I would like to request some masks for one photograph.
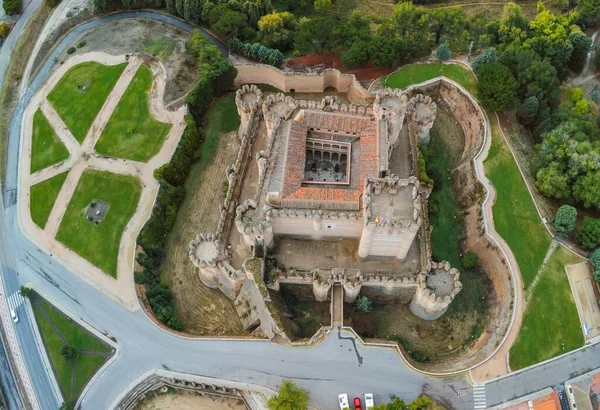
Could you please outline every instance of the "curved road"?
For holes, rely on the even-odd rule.
[[[447,379],[432,378],[410,371],[391,349],[368,348],[336,331],[332,333],[316,348],[289,348],[268,341],[188,339],[172,335],[155,326],[141,311],[129,312],[77,277],[25,238],[18,227],[17,194],[19,141],[24,108],[49,74],[55,58],[69,43],[85,31],[114,20],[135,17],[152,18],[188,31],[195,27],[174,17],[159,13],[143,11],[119,13],[92,20],[77,27],[62,40],[42,67],[17,105],[12,120],[9,135],[9,153],[4,207],[0,220],[0,254],[2,258],[1,270],[7,296],[18,291],[20,284],[31,283],[54,303],[61,306],[100,331],[115,339],[118,345],[118,354],[115,360],[102,369],[81,400],[82,408],[103,410],[111,408],[122,392],[144,373],[153,369],[162,369],[266,386],[275,389],[283,378],[289,378],[311,391],[311,404],[324,409],[337,408],[337,393],[344,392],[357,396],[366,391],[372,391],[379,401],[387,401],[393,394],[409,400],[424,392],[457,409],[473,409],[473,393],[464,376]],[[600,367],[600,347],[593,346],[551,362],[551,372],[542,366],[490,383],[488,405],[503,402],[561,382],[572,376]],[[17,334],[41,409],[56,410],[63,399],[56,396],[48,369],[44,365],[43,354],[33,333],[33,325],[21,305],[20,310],[21,322],[16,325]],[[223,44],[219,44],[222,51],[227,52]]]

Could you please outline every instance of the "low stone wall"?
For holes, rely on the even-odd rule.
[[[298,92],[317,93],[322,92],[329,87],[333,87],[342,93],[346,93],[351,102],[358,104],[371,104],[375,99],[374,95],[370,93],[357,81],[355,76],[351,74],[344,74],[336,69],[327,69],[320,73],[295,73],[285,72],[269,65],[257,64],[236,64],[238,72],[235,82],[236,85],[249,84],[268,84],[284,92]]]

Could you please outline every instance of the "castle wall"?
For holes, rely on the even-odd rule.
[[[408,304],[414,297],[417,287],[415,284],[409,284],[390,287],[382,285],[377,285],[369,283],[370,284],[363,284],[361,289],[360,296],[366,296],[370,299],[384,302],[395,301],[393,302]]]
[[[260,84],[268,84],[284,92],[289,92],[293,90],[296,92],[308,92],[313,93],[322,92],[329,87],[333,87],[342,93],[346,93],[352,102],[358,104],[371,104],[374,100],[374,95],[365,90],[352,74],[342,74],[339,70],[333,69],[327,69],[320,73],[287,73],[269,65],[257,64],[238,64],[236,66],[238,73],[234,83],[237,85],[253,83]]]
[[[363,228],[363,218],[351,219],[335,219],[323,218],[319,221],[312,217],[300,217],[274,216],[272,220],[273,222],[273,231],[274,235],[286,235],[316,239],[327,238],[360,238]]]

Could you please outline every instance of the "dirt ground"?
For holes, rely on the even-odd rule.
[[[212,395],[200,395],[195,393],[184,391],[179,391],[174,394],[165,394],[153,395],[140,403],[135,408],[135,410],[246,410],[247,407],[242,400],[235,399]]]
[[[244,333],[233,304],[219,289],[210,289],[201,283],[197,269],[188,257],[188,247],[191,240],[200,232],[212,232],[216,229],[219,218],[218,206],[222,200],[222,188],[226,167],[233,163],[239,147],[237,132],[231,132],[220,137],[216,156],[208,166],[195,165],[186,184],[187,196],[180,209],[167,249],[167,255],[163,267],[162,276],[169,282],[177,303],[178,311],[188,333],[203,335],[238,335]]]
[[[185,96],[198,79],[196,60],[185,51],[185,44],[190,35],[165,24],[151,20],[139,19],[128,19],[115,21],[92,30],[76,39],[72,44],[76,51],[70,55],[65,51],[60,55],[58,61],[63,61],[76,54],[80,54],[91,51],[102,51],[115,55],[143,52],[153,55],[159,59],[165,67],[167,72],[167,82],[164,100],[167,107]],[[116,31],[119,35],[115,36]]]
[[[330,52],[322,54],[315,54],[290,58],[284,61],[283,70],[303,71],[310,72],[320,70],[327,68],[335,68],[344,73],[354,74],[359,81],[370,80],[375,79],[393,72],[394,68],[387,67],[383,68],[373,67],[370,62],[360,68],[350,69],[343,66],[338,52]]]

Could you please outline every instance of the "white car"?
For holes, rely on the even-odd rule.
[[[368,393],[364,394],[365,409],[370,409],[374,407],[374,403],[373,394],[369,393]]]
[[[339,400],[340,409],[343,410],[349,409],[349,405],[348,398],[347,394],[339,394],[338,398]]]
[[[11,311],[11,316],[14,323],[18,323],[19,319],[17,314],[15,310],[13,308]]]

